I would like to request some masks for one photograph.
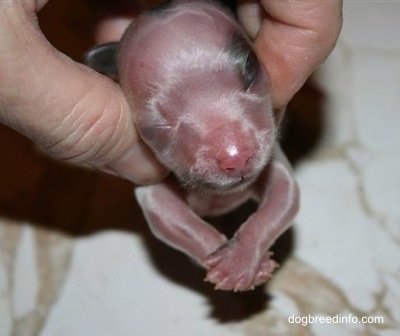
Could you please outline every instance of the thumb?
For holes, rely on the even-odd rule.
[[[20,132],[34,141],[45,151],[58,158],[69,161],[93,166],[100,169],[113,172],[136,183],[149,183],[161,179],[165,174],[165,170],[141,141],[135,129],[132,113],[119,86],[114,82],[75,62],[59,52],[51,46],[41,33],[37,24],[34,10],[30,11],[21,1],[1,2],[0,21],[0,36],[2,40],[0,47],[0,121]]]

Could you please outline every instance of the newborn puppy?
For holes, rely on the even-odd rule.
[[[251,44],[230,12],[213,1],[171,0],[142,14],[128,28],[119,44],[107,44],[94,49],[87,54],[87,63],[99,71],[118,78],[134,113],[136,125],[143,140],[174,175],[159,183],[135,188],[136,196],[153,233],[160,239],[171,246],[184,252],[207,269],[206,280],[212,282],[217,289],[240,291],[249,290],[269,279],[277,264],[270,258],[269,247],[287,229],[298,209],[298,189],[290,168],[277,142],[277,127],[274,121],[268,87],[268,76],[252,50]],[[205,216],[220,215],[232,210],[250,198],[259,202],[258,210],[245,222],[230,240],[201,218]]]

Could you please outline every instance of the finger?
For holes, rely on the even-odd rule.
[[[101,1],[97,0],[89,0],[89,2],[99,17],[99,23],[95,31],[96,44],[118,41],[121,37],[128,26],[132,21],[136,17],[142,12],[158,3],[160,0],[138,0],[134,1],[130,0],[115,0],[111,2],[106,0]]]
[[[245,31],[250,38],[254,40],[260,28],[263,18],[264,20],[265,13],[261,5],[259,0],[248,0],[246,1],[242,0],[238,2],[237,11],[237,15]]]
[[[110,42],[119,41],[121,38],[124,32],[131,22],[132,22],[133,18],[127,17],[111,17],[104,19],[100,22],[96,28],[95,37],[97,44],[100,44]]]
[[[325,59],[333,48],[340,32],[342,21],[342,1],[338,0],[327,1],[307,0],[268,0],[258,1],[240,0],[239,5],[239,16],[247,30],[255,37],[254,44],[257,53],[270,75],[272,96],[277,109],[284,107],[304,83],[309,76]]]
[[[136,183],[147,183],[161,179],[166,172],[140,140],[134,126],[132,113],[119,86],[112,81],[73,61],[53,48],[39,31],[34,13],[27,11],[22,2],[2,2],[0,14],[0,34],[2,41],[0,48],[0,82],[2,87],[0,92],[1,121],[28,136],[48,152],[59,158],[78,163],[88,163],[98,168],[105,167]]]

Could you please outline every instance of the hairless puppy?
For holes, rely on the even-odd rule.
[[[267,250],[288,227],[297,212],[299,203],[298,188],[289,165],[277,142],[277,126],[274,120],[268,88],[268,76],[253,51],[250,42],[230,12],[214,1],[173,0],[165,2],[136,18],[123,35],[121,42],[102,45],[88,52],[86,56],[87,63],[98,71],[118,78],[135,115],[135,121],[142,139],[150,147],[157,157],[173,174],[160,183],[136,188],[135,194],[152,231],[159,239],[190,256],[207,269],[206,280],[214,284],[216,289],[242,291],[248,290],[267,281],[277,265]],[[200,217],[218,215],[231,211],[250,198],[259,202],[258,210],[249,217],[230,240]]]

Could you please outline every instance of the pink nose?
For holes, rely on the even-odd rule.
[[[234,176],[241,177],[249,172],[251,164],[252,154],[250,149],[246,148],[242,149],[235,146],[229,146],[226,150],[222,151],[216,155],[219,168],[229,175]]]

